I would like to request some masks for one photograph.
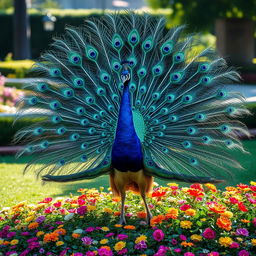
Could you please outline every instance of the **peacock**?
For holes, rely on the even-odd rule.
[[[24,148],[17,155],[35,155],[25,168],[25,172],[33,169],[44,182],[67,182],[88,179],[93,179],[106,174],[110,175],[110,185],[114,195],[121,197],[121,209],[120,224],[126,223],[124,209],[126,193],[129,189],[140,194],[145,205],[148,223],[152,216],[146,201],[147,194],[151,191],[154,177],[166,180],[174,180],[192,183],[218,183],[223,181],[224,173],[231,175],[234,168],[243,168],[232,156],[232,150],[245,151],[239,139],[240,133],[249,136],[247,128],[237,118],[249,112],[243,106],[244,99],[241,94],[226,90],[225,85],[238,82],[240,78],[235,69],[228,67],[224,59],[218,56],[213,48],[198,50],[198,40],[195,34],[184,36],[185,26],[176,26],[167,31],[165,18],[151,16],[145,13],[140,15],[128,10],[125,14],[115,13],[87,19],[80,28],[66,27],[64,36],[55,38],[50,50],[44,53],[32,70],[37,78],[25,85],[26,95],[19,104],[18,118],[22,118],[26,113],[37,119],[36,123],[19,131],[15,136],[16,141],[23,141]]]

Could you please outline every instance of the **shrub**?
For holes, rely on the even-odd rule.
[[[236,255],[256,255],[256,236],[255,232],[256,222],[255,199],[256,183],[251,181],[251,185],[240,184],[235,187],[227,187],[225,191],[217,190],[213,184],[193,184],[189,187],[179,188],[179,184],[169,183],[167,187],[156,187],[148,201],[152,212],[154,216],[151,220],[151,227],[146,224],[143,204],[140,197],[131,193],[127,195],[126,213],[127,225],[117,225],[120,213],[120,202],[107,193],[93,189],[79,189],[81,195],[68,198],[46,198],[34,206],[26,202],[22,202],[12,207],[3,209],[0,215],[0,250],[7,255],[71,255],[75,256],[110,255],[153,255],[157,256],[170,255],[199,256]]]

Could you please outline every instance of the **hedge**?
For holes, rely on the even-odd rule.
[[[51,14],[55,16],[57,20],[55,24],[55,30],[52,32],[44,31],[43,27],[42,18],[46,14],[35,10],[30,11],[31,38],[31,49],[32,59],[35,59],[39,57],[41,53],[45,51],[49,46],[52,41],[52,37],[57,35],[61,35],[64,31],[65,25],[77,26],[81,26],[85,20],[91,17],[98,17],[102,15],[102,10],[93,9],[91,10],[58,10],[51,9],[53,10],[49,10]],[[0,12],[1,38],[5,39],[0,41],[0,59],[4,59],[7,54],[13,51],[13,47],[12,43],[5,43],[8,42],[13,42],[13,17],[11,11],[2,11]],[[166,10],[150,11],[151,14],[155,16],[161,16],[170,14],[170,9]],[[123,11],[119,15],[126,15]],[[112,12],[107,10],[106,13]]]

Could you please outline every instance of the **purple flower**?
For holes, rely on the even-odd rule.
[[[6,253],[6,256],[9,256],[16,253],[17,255],[17,252],[15,251],[10,251]]]
[[[204,238],[209,239],[215,239],[216,235],[215,231],[214,230],[210,228],[206,228],[203,233],[204,234],[202,234]]]
[[[27,249],[25,250],[20,254],[18,255],[21,256],[25,256],[31,251]]]
[[[83,253],[74,253],[74,256],[83,256]]]
[[[180,248],[176,248],[172,251],[179,253],[183,250]]]
[[[31,242],[28,247],[31,251],[32,250],[36,248],[39,248],[40,246],[39,242]]]
[[[141,240],[143,241],[140,241],[140,242],[136,244],[134,248],[138,250],[142,250],[147,249],[147,245],[145,241]]]
[[[173,238],[171,241],[171,242],[173,245],[177,245],[178,243],[178,241],[177,240]]]
[[[251,254],[246,250],[241,250],[238,254],[238,256],[248,256]]]
[[[40,248],[39,251],[40,254],[42,254],[46,251],[42,248]]]
[[[41,216],[39,216],[36,220],[36,222],[41,223],[45,221],[45,216],[43,215]]]
[[[87,245],[92,245],[90,244],[94,241],[89,237],[86,236],[81,239],[84,244]]]
[[[29,236],[31,234],[28,232],[22,232],[21,235],[24,236]]]
[[[238,235],[245,236],[249,236],[249,233],[247,229],[245,228],[241,228],[236,230],[236,235],[237,235],[240,236]]]
[[[7,238],[11,238],[16,235],[16,232],[10,232],[7,234]]]
[[[168,249],[169,251],[169,248],[165,246],[161,245],[158,250],[154,255],[155,256],[165,256],[167,252]]]
[[[128,238],[129,237],[125,234],[118,234],[117,237],[119,240],[123,240]]]
[[[77,209],[77,213],[82,216],[83,215],[87,212],[87,206],[82,206]]]
[[[93,227],[89,227],[84,230],[87,232],[92,232],[96,229]]]
[[[181,234],[180,237],[179,235],[180,240],[185,241],[187,240],[187,237],[186,236]]]
[[[121,249],[123,250],[118,251],[118,255],[122,255],[127,253],[128,251],[128,249],[126,248]]]
[[[91,251],[87,251],[85,255],[88,256],[95,256],[95,253]]]
[[[31,243],[39,240],[38,239],[37,237],[34,237],[29,239],[28,238],[27,243]]]

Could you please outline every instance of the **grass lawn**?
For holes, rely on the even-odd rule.
[[[27,200],[31,203],[37,203],[45,197],[60,197],[69,195],[70,193],[77,194],[77,189],[82,188],[91,188],[93,187],[98,188],[101,186],[105,187],[105,191],[109,187],[108,176],[102,176],[96,179],[79,182],[61,184],[55,183],[49,183],[43,186],[40,180],[36,180],[33,173],[27,173],[24,177],[22,172],[29,158],[25,157],[17,160],[14,156],[0,156],[0,208],[13,205],[21,201]],[[252,154],[242,154],[239,152],[235,153],[236,159],[244,166],[245,170],[243,171],[235,171],[233,180],[229,180],[224,186],[241,183],[247,183],[252,180],[256,180],[256,140],[249,141],[244,141],[244,147]],[[157,180],[155,181],[161,185],[168,183],[164,181]]]

